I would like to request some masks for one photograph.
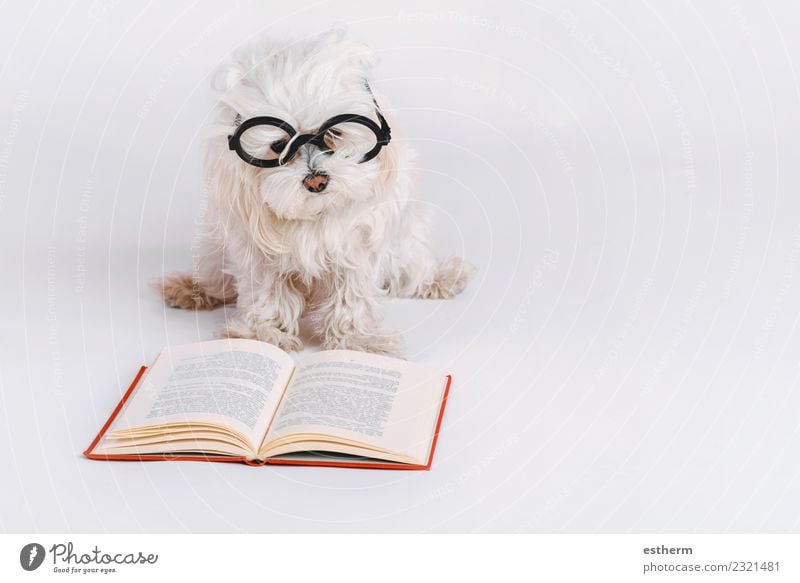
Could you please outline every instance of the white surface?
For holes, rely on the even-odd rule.
[[[4,4],[0,33],[0,206],[3,320],[0,353],[0,528],[4,531],[791,531],[800,521],[798,351],[800,227],[800,91],[796,69],[798,10],[790,3],[616,4],[492,2],[404,3],[400,11],[369,2],[331,3],[240,2],[217,13],[211,4],[97,2],[71,5],[58,2]],[[207,79],[214,63],[252,34],[289,31],[305,35],[342,21],[381,53],[374,84],[390,97],[421,157],[420,197],[435,206],[439,251],[464,254],[482,270],[465,294],[452,302],[391,301],[386,320],[406,333],[413,360],[431,362],[456,378],[432,472],[389,472],[180,463],[99,463],[80,456],[141,364],[151,361],[163,345],[210,338],[224,314],[165,310],[146,284],[162,271],[191,268],[194,221],[201,211],[202,130],[214,102]]]

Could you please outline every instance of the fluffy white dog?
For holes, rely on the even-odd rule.
[[[457,257],[437,261],[430,248],[428,215],[409,200],[412,184],[409,166],[414,153],[407,143],[388,131],[394,124],[371,91],[367,81],[375,59],[370,49],[335,30],[307,41],[280,46],[262,44],[248,47],[219,71],[214,85],[221,91],[217,120],[211,131],[206,166],[209,197],[199,269],[191,275],[172,275],[156,285],[168,305],[188,309],[212,309],[235,301],[236,307],[220,336],[260,339],[288,350],[300,350],[299,319],[309,312],[325,347],[397,355],[403,354],[402,337],[382,329],[380,297],[450,298],[463,290],[474,268]]]

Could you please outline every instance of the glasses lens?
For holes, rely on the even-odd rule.
[[[290,139],[290,135],[279,127],[268,125],[255,125],[244,131],[240,136],[240,141],[241,147],[245,154],[254,159],[270,161],[278,160],[281,153]]]
[[[331,150],[334,155],[350,159],[359,160],[376,146],[378,138],[374,132],[369,128],[361,124],[352,122],[343,122],[335,125],[328,129],[324,136],[326,146]]]

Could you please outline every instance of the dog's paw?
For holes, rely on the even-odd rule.
[[[419,298],[428,299],[451,299],[463,291],[472,276],[478,269],[459,257],[450,257],[440,262],[433,280],[422,285],[414,295]]]
[[[322,346],[326,349],[342,349],[366,352],[401,358],[405,358],[405,343],[402,336],[395,333],[383,331],[379,331],[372,334],[353,334],[340,339],[326,341]]]
[[[278,328],[268,324],[260,324],[248,325],[241,322],[234,321],[230,321],[227,326],[216,335],[220,338],[238,338],[259,340],[277,346],[286,351],[299,351],[303,349],[303,344],[299,337],[283,331]]]
[[[224,301],[218,298],[210,296],[190,274],[175,274],[152,282],[153,289],[162,296],[165,303],[171,307],[193,310],[212,310],[222,306]]]

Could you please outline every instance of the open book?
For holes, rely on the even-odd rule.
[[[251,465],[284,464],[410,469],[430,469],[451,380],[428,366],[372,354],[343,350],[317,352],[298,365],[289,354],[270,344],[252,340],[226,339],[166,348],[149,369],[143,367],[109,419],[84,454],[91,459],[120,460],[158,460],[173,459],[244,462]]]

